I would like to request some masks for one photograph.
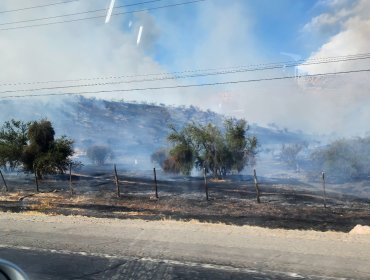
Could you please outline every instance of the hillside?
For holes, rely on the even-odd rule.
[[[178,107],[161,105],[132,103],[92,99],[79,96],[60,99],[56,102],[51,99],[36,99],[28,100],[26,104],[23,99],[13,100],[0,100],[0,121],[3,122],[12,118],[20,119],[25,121],[46,118],[52,121],[58,135],[67,135],[75,140],[75,149],[83,152],[87,147],[97,144],[109,145],[115,153],[115,161],[128,164],[134,162],[149,164],[149,158],[151,153],[159,148],[167,146],[166,136],[169,130],[168,125],[173,124],[178,127],[182,127],[186,122],[195,121],[206,123],[211,122],[217,125],[222,125],[224,116],[208,111],[203,111],[195,107]],[[267,128],[252,124],[249,133],[257,136],[262,147],[280,145],[284,143],[307,141],[308,137],[300,133],[295,133],[285,130],[280,130],[276,128]]]

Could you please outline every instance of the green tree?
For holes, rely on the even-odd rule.
[[[257,137],[253,136],[246,137],[246,134],[249,128],[245,120],[241,119],[241,120],[230,118],[225,121],[225,125],[226,133],[225,131],[226,139],[226,143],[227,147],[231,154],[231,163],[228,164],[231,165],[231,170],[235,170],[238,172],[242,171],[244,167],[248,164],[255,164],[256,149],[258,145]]]
[[[239,172],[253,159],[256,153],[257,143],[256,137],[246,135],[248,128],[246,121],[231,118],[225,120],[224,127],[224,132],[212,124],[203,125],[194,123],[186,125],[181,131],[177,131],[174,127],[171,127],[172,131],[167,138],[173,145],[169,153],[175,163],[176,169],[182,173],[188,175],[194,166],[199,169],[205,168],[206,172],[210,172],[216,177],[225,176],[232,171]]]
[[[29,123],[25,123],[13,119],[4,123],[0,131],[0,167],[3,167],[5,169],[9,168],[12,171],[18,167],[22,164],[21,159],[24,147],[27,145],[28,135],[27,135]]]
[[[170,150],[169,155],[165,162],[166,168],[163,170],[176,173],[182,173],[186,175],[189,175],[193,167],[195,155],[195,149],[194,149],[191,137],[188,133],[187,129],[183,129],[182,131],[177,131],[174,126],[170,126],[172,132],[167,136],[168,140],[175,146]]]
[[[49,174],[64,173],[72,162],[71,157],[73,154],[73,141],[64,136],[58,139],[54,139],[55,133],[54,129],[50,121],[46,120],[39,121],[35,121],[30,124],[28,130],[28,137],[29,141],[28,145],[23,149],[22,160],[24,170],[27,171],[36,172],[39,179],[42,179],[43,175]]]

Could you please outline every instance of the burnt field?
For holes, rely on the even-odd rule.
[[[179,220],[197,220],[204,222],[259,226],[272,228],[328,230],[349,232],[356,224],[370,225],[370,216],[369,181],[354,182],[343,184],[327,184],[327,207],[324,209],[321,181],[308,183],[298,178],[258,178],[261,195],[261,203],[257,203],[253,178],[249,176],[233,176],[225,180],[208,180],[209,200],[206,200],[204,181],[202,177],[170,177],[158,174],[158,191],[159,199],[155,198],[154,183],[151,172],[143,173],[119,173],[121,197],[117,197],[113,174],[109,171],[99,171],[91,169],[72,176],[73,196],[69,191],[69,176],[50,176],[39,182],[39,190],[37,194],[34,178],[23,174],[5,175],[10,192],[2,192],[0,198],[0,210],[13,212],[34,211],[49,214],[78,215],[124,219],[135,218],[150,220],[170,219]]]

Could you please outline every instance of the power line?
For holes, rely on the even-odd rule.
[[[101,16],[95,16],[83,18],[67,20],[53,22],[36,24],[32,25],[27,25],[14,27],[4,28],[0,29],[0,31],[12,30],[30,28],[59,24],[64,23],[68,23],[94,19],[105,18],[106,14]],[[156,10],[173,7],[187,5],[205,1],[207,0],[192,0],[194,1],[183,2],[181,3],[171,4],[160,6],[149,8],[135,10],[131,11],[114,13],[113,12],[111,16],[116,16],[126,14],[130,14],[142,12],[147,11],[151,11]]]
[[[7,86],[30,85],[51,83],[74,82],[114,79],[131,78],[157,76],[165,76],[163,77],[147,79],[112,82],[99,83],[76,85],[59,86],[30,89],[9,90],[0,92],[1,93],[5,93],[25,91],[29,91],[46,90],[68,88],[78,87],[97,86],[110,85],[128,83],[158,81],[185,78],[189,78],[210,76],[219,75],[240,73],[247,72],[268,70],[293,67],[298,66],[303,66],[341,62],[368,59],[370,58],[370,53],[364,53],[366,54],[361,54],[342,56],[330,57],[295,61],[291,61],[275,63],[251,65],[247,66],[241,66],[224,68],[202,69],[181,71],[175,72],[150,74],[132,75],[101,77],[80,79],[62,80],[50,81],[28,82],[8,83],[0,84],[0,86]],[[206,72],[215,71],[217,72],[184,75],[178,75],[181,74]]]
[[[82,12],[72,13],[54,16],[45,17],[41,18],[25,20],[17,21],[12,22],[0,23],[0,26],[7,25],[17,24],[22,23],[30,22],[47,20],[64,17],[80,15],[85,14],[93,13],[102,11],[106,12],[106,8],[102,8],[104,9],[99,9]],[[119,6],[115,6],[114,9],[117,9],[126,7],[137,6],[151,3],[163,1],[164,0],[150,0],[152,1],[139,2],[141,3],[128,4]]]
[[[6,13],[22,11],[32,9],[45,7],[58,5],[71,3],[72,2],[76,2],[81,0],[69,0],[71,1],[66,1],[51,3],[42,5],[27,7],[16,9],[10,10],[0,11],[0,15],[2,13]]]
[[[66,92],[43,94],[32,94],[23,96],[21,95],[15,95],[1,96],[0,99],[11,98],[34,97],[54,96],[71,95],[95,94],[98,93],[111,93],[126,92],[139,91],[158,90],[169,89],[188,88],[197,87],[214,86],[232,84],[250,83],[254,82],[269,81],[283,80],[297,78],[296,76],[284,76],[280,77],[276,77],[255,79],[233,81],[219,82],[208,83],[196,84],[178,85],[174,86],[150,87],[142,88],[120,89],[104,90],[93,91],[73,92]],[[300,78],[313,77],[317,77],[335,75],[348,74],[366,72],[370,72],[370,69],[362,69],[360,70],[353,70],[347,71],[333,72],[314,74],[309,74],[300,76]]]

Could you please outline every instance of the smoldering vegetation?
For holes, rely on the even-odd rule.
[[[313,151],[310,158],[313,166],[313,171],[316,171],[319,167],[331,174],[335,180],[339,181],[350,181],[348,180],[358,181],[369,178],[370,174],[370,137],[366,137],[362,138],[358,137],[359,138],[347,139],[340,139],[332,142],[327,145],[318,148]]]
[[[210,200],[206,201],[204,180],[199,170],[193,170],[190,177],[164,173],[155,162],[151,162],[151,156],[155,151],[168,148],[169,123],[181,127],[190,122],[212,123],[221,127],[224,117],[209,111],[204,112],[195,107],[180,107],[107,101],[77,97],[72,97],[58,101],[40,100],[30,103],[26,111],[15,110],[20,107],[20,101],[1,101],[0,120],[5,121],[12,118],[27,121],[37,118],[47,118],[53,123],[57,136],[66,135],[74,140],[75,158],[85,164],[81,169],[72,169],[73,196],[71,192],[68,174],[47,176],[39,183],[40,193],[35,193],[35,179],[33,175],[20,172],[4,173],[10,191],[1,196],[0,209],[8,211],[36,210],[47,213],[76,214],[104,217],[157,219],[196,219],[204,221],[257,225],[272,227],[346,231],[358,224],[370,224],[370,200],[369,138],[345,139],[330,141],[323,137],[290,131],[273,124],[266,128],[250,123],[250,134],[256,136],[259,142],[257,158],[254,166],[248,166],[238,174],[232,174],[221,180],[207,179]],[[89,160],[87,154],[94,146],[110,152],[103,162]],[[256,203],[256,192],[252,175],[256,168],[261,194],[261,203]],[[113,163],[117,164],[121,197],[117,198],[114,178]],[[157,172],[159,199],[154,198],[153,169],[155,165]],[[323,182],[326,190],[326,209],[324,203]],[[325,171],[325,183],[321,176]]]
[[[258,177],[261,196],[261,203],[256,203],[256,193],[252,177],[245,175],[235,175],[223,180],[214,180],[208,177],[209,200],[206,200],[204,181],[202,177],[168,176],[159,171],[157,175],[157,180],[159,199],[155,198],[153,174],[149,172],[123,172],[118,165],[118,173],[121,195],[117,198],[113,170],[92,167],[80,172],[73,173],[72,180],[73,194],[70,193],[68,175],[48,176],[40,182],[39,188],[40,192],[35,193],[35,183],[32,176],[22,175],[6,175],[10,191],[2,195],[0,201],[0,209],[4,211],[36,211],[48,214],[79,215],[116,218],[137,218],[151,220],[169,219],[180,220],[193,220],[240,225],[253,225],[274,228],[328,230],[343,231],[347,232],[357,224],[370,224],[370,211],[369,206],[370,200],[334,191],[335,185],[327,188],[326,209],[323,204],[323,196],[319,184],[308,184],[294,178],[272,178]]]

